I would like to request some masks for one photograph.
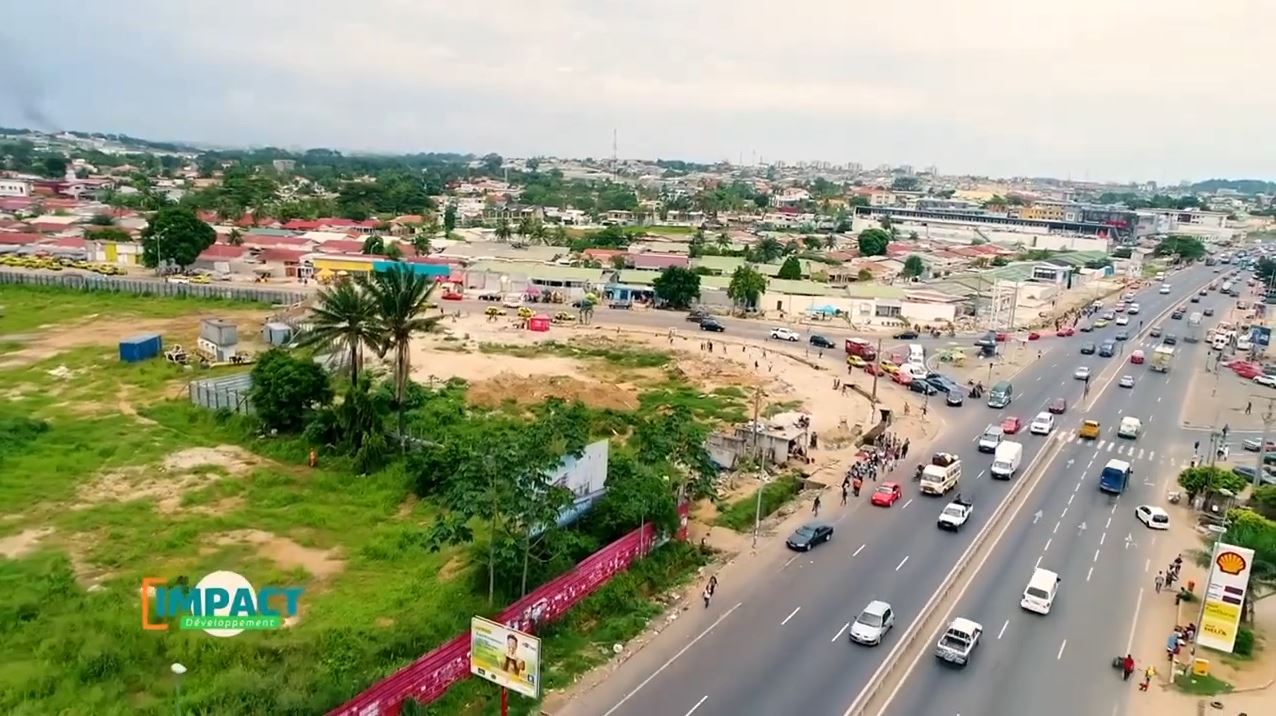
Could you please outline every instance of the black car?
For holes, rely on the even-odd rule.
[[[1180,310],[1176,310],[1171,313],[1171,319],[1176,320],[1180,320],[1184,317],[1184,312]]]
[[[786,541],[786,545],[791,549],[799,551],[808,551],[814,547],[830,540],[833,533],[833,526],[824,523],[812,522],[799,527]]]
[[[1110,340],[1104,342],[1100,345],[1098,355],[1102,357],[1112,357],[1115,352],[1115,342]]]
[[[946,392],[955,389],[960,389],[961,385],[951,378],[938,372],[933,372],[928,374],[925,380],[941,392]]]
[[[909,329],[897,333],[893,335],[893,339],[908,340],[913,340],[919,338],[919,332]]]
[[[1214,314],[1214,309],[1212,308],[1207,308],[1209,307],[1203,309],[1203,315],[1206,316],[1213,316]]]
[[[821,348],[835,348],[836,346],[833,341],[822,335],[814,334],[810,336],[809,341],[811,345]]]
[[[934,385],[924,380],[913,380],[908,385],[909,390],[926,395],[933,395],[940,392]]]
[[[989,335],[976,339],[973,344],[978,347],[995,347],[996,343],[995,336]]]
[[[1129,339],[1129,332],[1126,330],[1121,330],[1114,335],[1114,339],[1118,341],[1124,341]]]
[[[689,322],[699,323],[709,316],[704,311],[694,310],[687,314],[686,319]]]
[[[952,387],[947,390],[945,394],[945,401],[947,406],[958,407],[964,405],[964,399],[966,395],[966,391],[960,387]]]
[[[1200,296],[1195,295],[1190,298],[1190,302],[1195,304],[1196,303],[1200,303]]]
[[[725,332],[725,326],[712,317],[705,316],[700,322],[700,327],[702,331]]]
[[[1158,338],[1162,336],[1162,328],[1159,326],[1153,326],[1149,332],[1149,336],[1154,338]]]
[[[1177,336],[1173,334],[1166,334],[1163,338],[1163,344],[1168,346],[1172,346],[1177,344]]]
[[[1091,342],[1087,342],[1081,346],[1080,351],[1081,355],[1091,355],[1095,353],[1097,348],[1095,343]]]

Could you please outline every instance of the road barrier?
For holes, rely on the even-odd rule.
[[[312,296],[306,293],[272,288],[210,284],[172,283],[156,278],[137,278],[90,275],[75,273],[31,273],[0,269],[0,284],[41,286],[90,292],[108,292],[183,298],[199,298],[248,301],[271,304],[295,304],[306,300]]]

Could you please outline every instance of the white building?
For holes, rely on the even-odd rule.
[[[31,182],[23,179],[0,178],[0,196],[17,197],[29,197],[31,194]]]

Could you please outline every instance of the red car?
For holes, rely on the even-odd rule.
[[[871,498],[871,503],[876,506],[891,507],[902,495],[901,487],[897,484],[892,482],[886,482],[877,487],[874,491]]]
[[[863,366],[863,370],[870,375],[880,375],[884,373],[876,362],[868,362]]]
[[[902,370],[898,370],[891,375],[891,380],[898,384],[907,386],[912,383],[912,375]]]
[[[1021,429],[1022,425],[1021,420],[1017,417],[1011,416],[1002,421],[1001,426],[1004,434],[1015,434]]]
[[[1035,341],[1040,339],[1041,337],[1040,333],[1036,332],[1037,331],[1033,331],[1028,333],[1027,339],[1030,341]]]
[[[1069,337],[1075,335],[1075,329],[1072,327],[1065,327],[1060,329],[1056,332],[1056,336],[1061,337]]]
[[[1262,374],[1261,369],[1253,364],[1245,362],[1237,362],[1230,366],[1237,376],[1247,379],[1252,379],[1257,376]]]
[[[464,298],[463,294],[458,292],[452,291],[448,291],[441,296],[442,300],[453,301],[460,301]]]
[[[1000,332],[1000,331],[995,334],[995,342],[1006,342],[1009,338],[1009,334],[1005,332]]]
[[[1141,350],[1137,350],[1131,353],[1130,362],[1133,364],[1143,364],[1145,361],[1145,353]]]
[[[1048,407],[1048,411],[1053,414],[1063,414],[1067,408],[1067,403],[1065,399],[1061,398],[1057,398],[1050,403]]]

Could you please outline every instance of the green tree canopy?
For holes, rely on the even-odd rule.
[[[914,254],[908,256],[905,260],[903,265],[902,274],[906,277],[919,277],[925,272],[925,266],[923,260],[919,255]]]
[[[1223,468],[1204,465],[1183,470],[1178,477],[1178,483],[1188,494],[1192,498],[1207,491],[1215,492],[1225,489],[1237,494],[1244,490],[1248,482],[1246,478]]]
[[[766,277],[750,265],[743,265],[736,268],[727,289],[727,295],[738,305],[748,308],[757,309],[762,295],[765,291],[768,283]]]
[[[278,348],[266,351],[258,358],[251,372],[252,383],[249,393],[255,415],[265,428],[282,432],[296,433],[303,429],[314,411],[331,401],[332,392],[327,373],[316,363],[308,358],[296,357]]]
[[[162,262],[171,262],[183,268],[193,263],[203,251],[214,243],[216,235],[211,226],[201,220],[189,209],[174,207],[165,207],[150,218],[148,225],[141,235],[143,246],[143,263],[149,267],[156,267]]]
[[[1206,253],[1206,248],[1200,240],[1194,237],[1178,235],[1171,235],[1161,240],[1152,253],[1156,256],[1176,256],[1185,261],[1193,261],[1203,258]]]
[[[299,344],[309,347],[322,347],[340,351],[346,351],[351,383],[357,383],[362,365],[363,349],[370,346],[374,347],[381,336],[377,318],[377,307],[373,302],[370,294],[353,281],[342,281],[332,286],[322,289],[318,295],[308,330],[301,335]]]
[[[784,247],[778,240],[772,237],[763,237],[753,244],[750,254],[751,258],[759,263],[771,263],[780,257],[784,252]]]
[[[776,274],[776,278],[787,280],[800,280],[802,277],[802,267],[799,259],[795,256],[788,256]]]
[[[87,239],[97,241],[132,242],[132,236],[126,231],[114,226],[109,226],[98,228],[92,228],[87,231],[85,235]]]
[[[700,276],[691,270],[683,267],[671,266],[664,269],[659,276],[654,279],[653,286],[656,296],[667,304],[670,308],[682,310],[687,308],[700,298]]]
[[[861,232],[857,238],[860,255],[865,257],[886,255],[888,246],[891,240],[891,235],[886,229],[870,228]]]

